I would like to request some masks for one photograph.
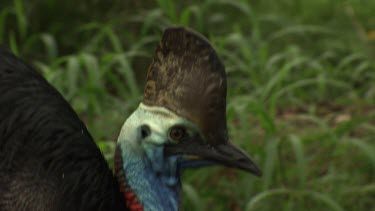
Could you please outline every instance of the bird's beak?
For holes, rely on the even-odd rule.
[[[200,142],[192,141],[184,141],[177,144],[166,145],[164,151],[167,156],[170,155],[179,154],[183,155],[183,158],[190,161],[195,161],[198,163],[204,161],[208,161],[207,163],[219,164],[227,166],[244,170],[259,176],[263,175],[260,169],[250,157],[243,151],[239,148],[227,141],[225,143],[212,146],[208,144],[201,144]]]

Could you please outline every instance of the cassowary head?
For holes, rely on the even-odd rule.
[[[177,210],[179,206],[180,178],[182,170],[192,167],[197,167],[214,164],[219,164],[244,170],[260,176],[261,171],[248,155],[229,141],[226,122],[226,76],[224,66],[209,42],[200,35],[188,29],[180,27],[173,27],[165,30],[161,41],[156,50],[153,61],[149,68],[143,101],[126,121],[118,139],[118,147],[116,157],[116,173],[127,204],[131,209],[158,210]]]

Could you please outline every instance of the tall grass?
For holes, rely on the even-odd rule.
[[[228,77],[228,123],[231,139],[251,154],[260,165],[264,173],[263,178],[256,178],[241,171],[219,167],[187,171],[184,177],[182,210],[373,210],[375,206],[375,65],[374,61],[375,49],[373,35],[375,28],[375,2],[329,0],[303,1],[298,0],[262,1],[239,0],[235,1],[221,0],[184,1],[160,0],[151,3],[147,1],[114,1],[110,4],[103,0],[88,2],[58,1],[14,0],[0,4],[0,41],[26,60],[30,62],[62,93],[84,120],[108,160],[112,163],[114,144],[122,123],[140,101],[147,68],[163,29],[174,24],[188,26],[201,32],[212,42],[226,66]]]

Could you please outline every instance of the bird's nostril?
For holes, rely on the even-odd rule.
[[[142,125],[141,128],[141,135],[142,139],[143,139],[149,136],[150,134],[150,129],[148,125]]]

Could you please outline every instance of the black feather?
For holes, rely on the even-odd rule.
[[[37,72],[30,66],[7,51],[0,48],[0,211],[17,210],[39,211],[49,210],[125,210],[124,203],[118,189],[117,183],[103,156],[84,125],[70,106],[58,92]]]

